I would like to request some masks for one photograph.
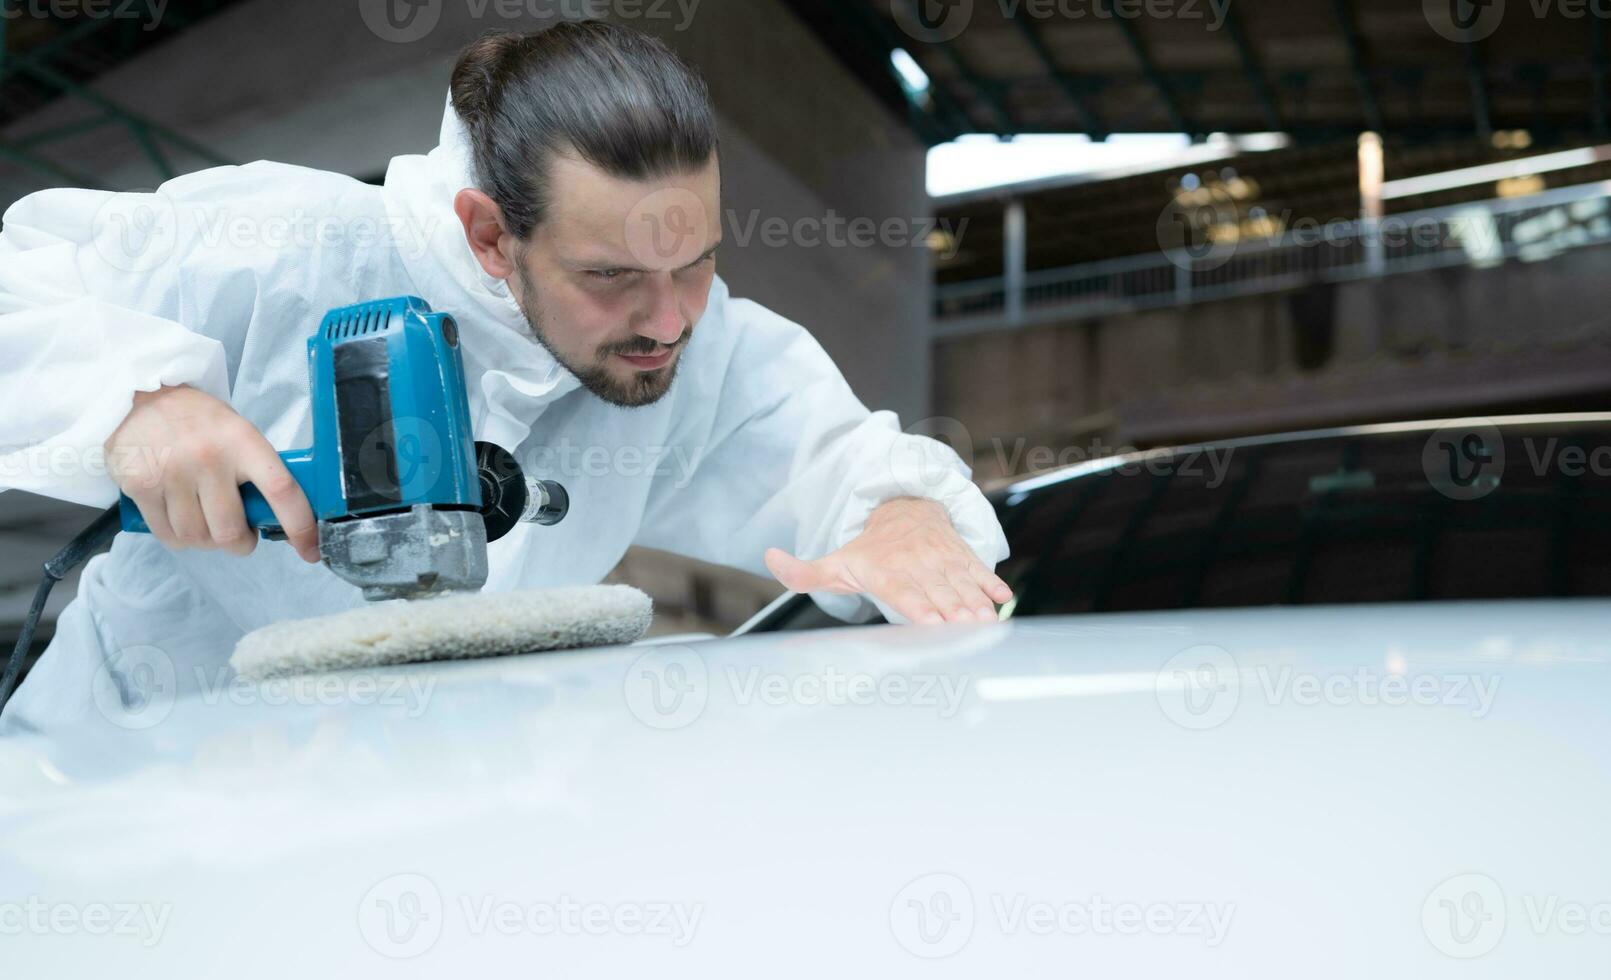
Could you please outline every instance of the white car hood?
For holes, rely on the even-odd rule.
[[[227,976],[653,975],[660,976],[1576,976],[1602,960],[1611,929],[1611,764],[1611,602],[1587,601],[1281,609],[1047,618],[980,627],[870,627],[510,658],[328,677],[302,689],[234,687],[152,708],[149,728],[86,733],[75,741],[0,741],[0,925],[10,975]]]

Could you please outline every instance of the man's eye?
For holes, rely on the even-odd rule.
[[[602,270],[592,270],[589,274],[599,279],[610,280],[614,280],[625,276],[629,270],[621,269],[604,269]]]

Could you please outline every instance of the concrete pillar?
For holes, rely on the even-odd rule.
[[[1004,277],[1007,321],[1014,326],[1021,324],[1023,317],[1024,288],[1026,261],[1026,217],[1022,200],[1014,198],[1007,203],[1004,213]]]

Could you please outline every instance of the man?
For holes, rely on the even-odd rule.
[[[6,352],[0,447],[15,447],[0,476],[8,485],[104,507],[121,486],[138,504],[154,535],[120,535],[109,555],[90,562],[52,643],[2,719],[6,729],[48,730],[109,709],[91,693],[109,677],[130,701],[141,696],[133,663],[156,664],[180,693],[213,683],[240,635],[275,620],[342,611],[362,598],[320,565],[310,505],[274,452],[311,441],[304,340],[327,309],[369,299],[413,293],[458,319],[477,438],[511,449],[530,475],[560,480],[573,500],[568,520],[552,529],[522,525],[490,548],[488,591],[598,582],[634,543],[773,575],[841,618],[857,618],[867,597],[897,620],[986,621],[1011,592],[990,569],[1007,554],[1004,535],[960,460],[938,443],[902,434],[893,414],[867,412],[805,330],[729,293],[714,271],[721,230],[716,125],[703,83],[658,41],[621,27],[588,21],[527,35],[490,35],[471,46],[456,67],[440,145],[428,155],[395,158],[382,189],[336,175],[264,162],[185,175],[141,197],[56,189],[28,197],[8,210],[0,237],[0,348]],[[238,486],[248,481],[264,492],[292,545],[259,546],[244,521]]]

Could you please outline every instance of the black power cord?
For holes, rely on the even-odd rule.
[[[113,505],[75,537],[60,552],[44,563],[42,578],[31,607],[23,623],[21,633],[0,682],[0,712],[4,709],[12,694],[34,634],[52,588],[78,565],[108,544],[121,528],[119,505]]]

